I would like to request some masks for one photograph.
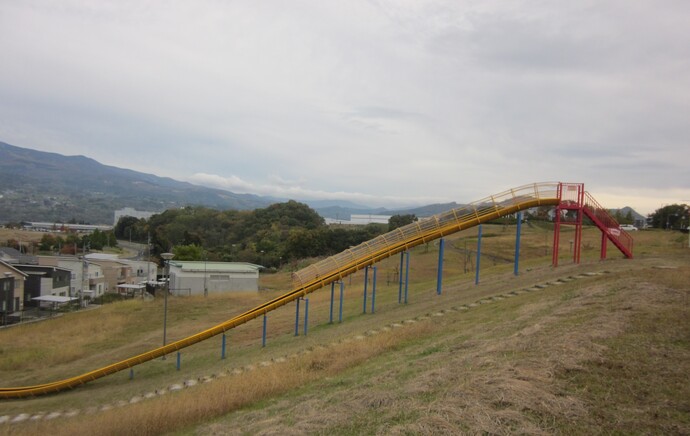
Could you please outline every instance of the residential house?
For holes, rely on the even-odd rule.
[[[71,281],[70,285],[69,296],[78,297],[83,289],[85,297],[95,298],[104,294],[106,286],[106,281],[101,266],[92,262],[87,259],[74,256],[37,256],[40,265],[58,266],[67,269],[71,271]],[[86,278],[84,275],[86,271]]]
[[[106,288],[102,289],[104,293],[114,293],[118,291],[118,285],[125,284],[135,284],[136,276],[132,276],[132,267],[123,261],[119,260],[116,256],[96,253],[85,255],[89,262],[99,266],[103,276],[102,282]]]
[[[119,259],[119,262],[131,266],[131,272],[130,276],[137,284],[142,284],[156,280],[158,271],[158,265],[154,262],[152,262],[141,260]]]
[[[102,267],[100,264],[88,261],[87,267],[88,289],[84,291],[84,296],[93,299],[102,296],[107,291],[108,283]]]
[[[28,275],[6,262],[0,261],[0,324],[5,325],[11,323],[21,321],[21,311],[23,310],[24,296],[24,285]]]
[[[62,267],[37,265],[15,264],[13,267],[19,270],[27,275],[24,287],[24,306],[36,306],[38,305],[33,299],[38,297],[47,296],[59,296],[68,297],[70,288],[71,271]]]

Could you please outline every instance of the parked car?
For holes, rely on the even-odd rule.
[[[620,229],[626,231],[637,231],[638,229],[638,228],[631,224],[622,224],[621,226],[620,224]]]

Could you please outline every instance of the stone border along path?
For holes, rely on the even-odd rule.
[[[611,273],[607,270],[599,272],[590,272],[562,278],[525,288],[481,299],[475,302],[451,308],[384,326],[378,330],[370,330],[363,334],[333,342],[327,345],[316,345],[293,354],[261,362],[256,365],[247,365],[241,368],[227,369],[219,373],[187,380],[149,393],[134,396],[127,401],[123,400],[99,406],[94,406],[83,409],[74,409],[66,411],[38,412],[33,414],[21,413],[15,416],[5,415],[0,417],[0,424],[13,424],[43,420],[47,421],[59,418],[67,418],[79,415],[89,415],[136,403],[159,396],[175,392],[201,384],[210,382],[216,379],[254,371],[255,369],[285,362],[289,359],[308,354],[315,350],[322,350],[343,343],[365,340],[367,336],[372,336],[381,332],[385,332],[434,317],[441,317],[450,312],[461,312],[484,304],[488,304],[510,298],[529,292],[539,291],[551,286],[558,286],[579,279]]]

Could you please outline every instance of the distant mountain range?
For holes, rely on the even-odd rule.
[[[204,187],[172,179],[105,165],[85,156],[69,156],[23,148],[0,142],[0,223],[27,221],[62,222],[74,221],[95,224],[112,224],[115,210],[128,207],[146,211],[161,212],[167,209],[193,205],[197,205],[220,209],[251,210],[286,200],[247,194],[237,194],[229,191]],[[348,201],[328,200],[304,201],[324,217],[349,220],[351,214],[381,214],[412,213],[418,216],[425,216],[455,207],[454,203],[443,205],[433,205],[405,211],[392,211],[382,208],[368,208]]]
[[[203,187],[171,179],[105,165],[84,156],[68,156],[22,148],[0,142],[0,222],[32,221],[65,222],[73,220],[95,224],[112,224],[115,210],[127,207],[156,212],[161,212],[169,208],[191,205],[201,205],[221,209],[232,209],[245,210],[265,207],[276,201],[259,196],[247,194],[237,194],[227,191]]]
[[[81,222],[93,224],[112,224],[115,210],[130,207],[143,211],[161,212],[167,209],[195,205],[219,209],[251,210],[286,200],[247,194],[238,194],[224,190],[204,187],[163,177],[105,165],[85,156],[69,156],[23,148],[0,142],[0,223],[27,221],[60,222]],[[418,217],[429,216],[462,206],[456,202],[428,205],[416,208],[402,209],[369,208],[348,201],[330,200],[306,200],[294,199],[306,203],[325,218],[349,220],[352,214],[388,215],[403,214],[413,214]],[[645,219],[633,210],[635,218]],[[624,217],[630,208],[622,208]]]

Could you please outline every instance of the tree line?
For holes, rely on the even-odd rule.
[[[116,237],[146,244],[150,242],[152,256],[158,256],[164,252],[174,252],[175,259],[241,262],[248,262],[276,268],[305,258],[332,255],[373,238],[387,231],[393,226],[400,226],[412,221],[414,216],[394,216],[392,225],[370,224],[363,226],[328,226],[318,213],[305,204],[294,201],[274,204],[266,208],[249,211],[226,210],[222,211],[198,206],[169,210],[146,219],[131,217],[122,217],[113,229]]]

